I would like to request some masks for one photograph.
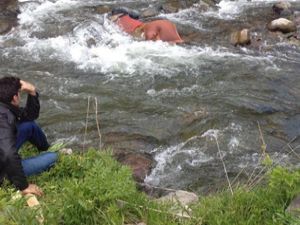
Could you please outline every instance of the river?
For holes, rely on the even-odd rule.
[[[11,32],[0,37],[0,75],[15,75],[32,82],[37,86],[41,96],[41,113],[39,121],[52,143],[63,142],[70,146],[82,146],[85,134],[86,116],[89,98],[90,108],[86,141],[86,145],[97,146],[98,134],[95,118],[95,97],[98,103],[98,120],[102,135],[115,132],[143,137],[152,138],[156,142],[145,148],[135,150],[153,154],[157,164],[144,182],[157,186],[188,189],[200,192],[203,187],[214,186],[225,183],[225,174],[220,152],[231,181],[242,171],[241,177],[247,178],[256,167],[260,165],[262,137],[267,145],[267,152],[275,163],[299,166],[299,160],[287,145],[292,139],[291,147],[299,153],[300,115],[300,47],[283,42],[273,43],[269,48],[267,42],[260,48],[231,46],[225,34],[223,24],[229,26],[241,25],[246,20],[259,20],[272,6],[275,1],[230,1],[222,0],[217,7],[200,14],[195,5],[171,14],[163,13],[159,15],[176,23],[180,30],[193,30],[201,38],[184,45],[171,45],[167,43],[139,41],[126,35],[107,19],[107,15],[94,12],[94,6],[101,5],[117,6],[125,3],[130,6],[142,9],[158,2],[134,0],[130,1],[62,0],[37,0],[33,1],[20,1],[19,25]],[[289,1],[293,6],[300,10],[300,1]]]

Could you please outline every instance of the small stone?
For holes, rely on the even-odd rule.
[[[177,190],[177,191],[169,193],[169,194],[158,199],[159,202],[167,202],[178,203],[183,206],[185,206],[189,205],[193,203],[196,203],[199,199],[199,197],[194,193],[181,190]]]
[[[249,30],[247,29],[242,29],[244,30],[233,32],[231,35],[230,40],[231,44],[236,45],[234,46],[241,45],[247,45],[251,43],[250,34]]]
[[[59,152],[62,154],[67,155],[71,155],[73,152],[74,151],[70,148],[62,148],[64,149],[60,149]]]

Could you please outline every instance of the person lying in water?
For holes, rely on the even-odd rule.
[[[184,42],[178,33],[175,24],[167,20],[162,19],[143,23],[137,18],[139,17],[137,13],[131,11],[124,7],[120,7],[122,8],[113,9],[111,14],[110,19],[118,25],[122,30],[131,35],[135,37],[141,37],[146,40],[150,40],[155,41],[159,40],[171,43],[182,43]]]

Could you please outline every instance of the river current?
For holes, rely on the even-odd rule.
[[[216,21],[240,21],[246,15],[253,13],[257,8],[265,10],[270,9],[275,1],[221,1],[216,8],[202,13],[198,12],[196,6],[181,10],[177,13],[158,15],[174,22],[183,29],[191,27],[194,31],[204,34],[205,38],[195,43],[180,45],[171,45],[167,43],[139,41],[125,34],[107,19],[107,14],[97,14],[91,9],[98,5],[118,6],[124,3],[142,9],[158,1],[148,1],[44,0],[26,1],[22,0],[20,4],[19,26],[9,33],[0,37],[0,75],[15,75],[32,82],[37,86],[41,96],[41,114],[38,120],[53,143],[63,142],[71,146],[81,146],[84,139],[88,101],[90,98],[90,116],[86,138],[86,145],[97,146],[98,134],[95,118],[94,99],[98,100],[98,116],[101,133],[120,132],[126,134],[136,134],[157,140],[155,147],[137,150],[151,153],[157,161],[155,168],[145,181],[156,186],[200,190],[203,186],[214,185],[225,181],[225,174],[220,155],[223,159],[230,179],[234,179],[242,170],[245,178],[260,164],[262,137],[267,145],[267,152],[274,162],[299,166],[299,160],[287,145],[291,141],[291,146],[295,152],[300,151],[298,136],[300,132],[300,48],[280,41],[267,51],[256,48],[231,46],[227,37],[220,36],[220,27],[215,27]],[[290,1],[298,7],[300,2]],[[94,44],[90,45],[90,39]]]

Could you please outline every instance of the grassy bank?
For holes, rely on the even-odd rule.
[[[246,187],[241,186],[235,189],[233,196],[230,191],[225,191],[201,198],[199,202],[191,207],[190,219],[179,218],[168,210],[174,206],[159,204],[142,193],[137,191],[129,169],[122,166],[113,159],[109,153],[91,150],[82,155],[76,154],[69,156],[61,155],[57,165],[48,172],[36,177],[31,178],[32,182],[37,183],[43,190],[45,195],[39,199],[41,208],[28,208],[25,198],[15,198],[16,193],[10,185],[6,184],[0,191],[0,224],[10,225],[15,224],[39,224],[37,218],[43,215],[44,223],[52,225],[61,224],[86,224],[134,224],[144,221],[147,225],[186,224],[224,225],[241,224],[255,225],[294,224],[300,224],[296,219],[285,213],[285,209],[294,195],[300,191],[300,172],[296,171],[292,172],[280,167],[273,169],[266,181],[265,186],[258,186],[251,190]]]

